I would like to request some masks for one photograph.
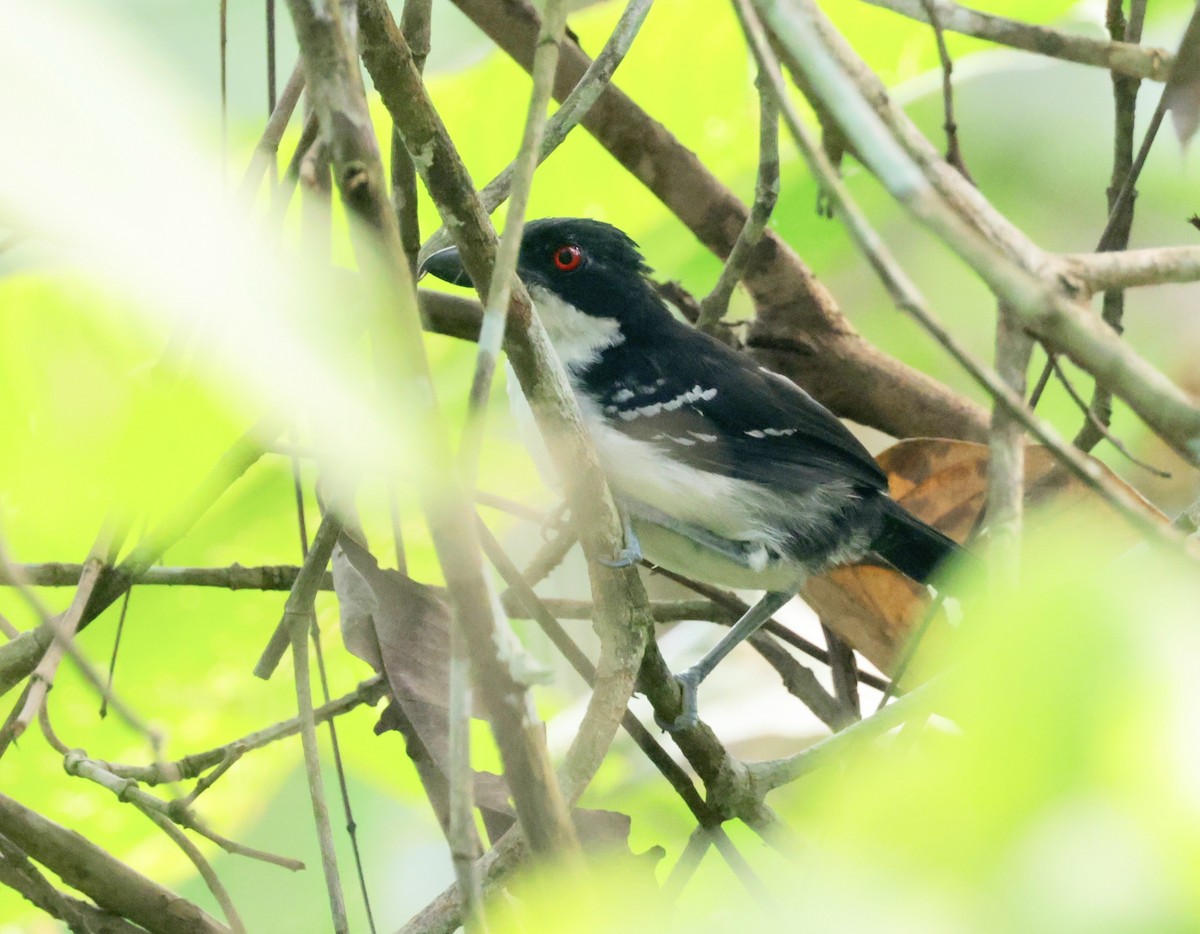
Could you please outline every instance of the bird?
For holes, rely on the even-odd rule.
[[[697,691],[701,682],[730,651],[795,596],[808,578],[833,567],[866,562],[887,565],[923,585],[961,547],[890,498],[886,473],[844,423],[797,384],[675,316],[653,286],[648,266],[636,243],[619,228],[592,218],[551,217],[530,221],[523,232],[516,268],[567,376],[625,527],[626,550],[609,562],[619,567],[640,559],[681,574],[722,586],[766,592],[701,661],[676,677],[682,687],[682,712],[666,728],[681,731],[698,723]],[[455,285],[471,285],[456,246],[428,254],[418,270]]]

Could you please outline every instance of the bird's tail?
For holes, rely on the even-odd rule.
[[[939,567],[952,556],[968,554],[956,542],[910,513],[893,500],[885,499],[884,504],[882,529],[873,543],[873,552],[905,575],[922,584],[927,583]]]

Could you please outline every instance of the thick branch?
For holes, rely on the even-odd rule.
[[[1172,283],[1189,283],[1200,280],[1200,246],[1179,246],[1084,254],[1065,254],[1060,257],[1067,267],[1069,275],[1075,278],[1082,289],[1093,292]]]
[[[149,931],[167,934],[227,934],[228,929],[193,904],[137,873],[77,833],[52,822],[4,795],[0,795],[0,832],[33,859],[50,869],[65,882],[86,895],[102,908],[142,925]]]

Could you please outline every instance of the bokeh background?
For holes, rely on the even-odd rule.
[[[1196,757],[1197,586],[1191,570],[1141,552],[1098,570],[1088,542],[1038,541],[1020,604],[990,608],[963,645],[947,710],[956,720],[909,732],[786,789],[773,804],[801,833],[805,849],[788,860],[738,826],[730,830],[777,897],[764,905],[710,855],[677,904],[677,918],[714,931],[753,921],[824,930],[1184,931],[1198,928],[1200,761]],[[56,83],[10,56],[0,67],[0,108],[21,98],[76,147],[60,153],[62,199],[32,208],[0,180],[0,231],[29,235],[0,255],[0,533],[15,562],[80,561],[114,502],[136,507],[135,530],[181,500],[271,397],[248,360],[178,345],[178,308],[257,287],[243,268],[218,264],[207,273],[170,192],[239,178],[266,117],[263,4],[228,5],[228,147],[223,153],[216,2],[117,0],[104,4],[44,4],[41,22],[62,40]],[[1104,224],[1112,125],[1109,75],[949,35],[963,156],[985,196],[1046,250],[1090,251]],[[121,696],[165,731],[169,759],[211,747],[293,714],[294,696],[285,672],[263,683],[250,670],[281,612],[284,594],[140,586],[131,599],[114,683]],[[750,63],[729,5],[715,0],[659,0],[615,81],[747,200],[753,189],[757,111]],[[248,755],[200,801],[200,812],[224,835],[308,862],[300,874],[214,851],[211,858],[252,931],[319,932],[329,925],[297,740]],[[362,708],[339,720],[339,734],[378,929],[393,930],[453,879],[446,849],[398,734],[373,735],[375,711]],[[628,230],[659,274],[704,295],[721,267],[681,225],[580,130],[537,173],[529,216],[587,215]],[[428,78],[436,104],[481,185],[515,155],[528,98],[528,77],[444,0],[436,0]],[[832,291],[851,322],[882,349],[980,399],[967,377],[891,303],[838,224],[816,214],[816,187],[784,136],[782,194],[772,222]],[[184,856],[143,817],[101,789],[64,774],[60,759],[33,729],[0,760],[3,790],[217,912]],[[271,454],[249,471],[166,557],[172,566],[299,563],[291,461]],[[981,358],[991,354],[995,303],[954,255],[904,216],[865,172],[848,160],[847,181],[938,313]],[[749,652],[737,654],[706,687],[705,714],[738,755],[754,759],[796,751],[822,734],[820,726]],[[934,141],[941,141],[940,71],[932,31],[861,2],[825,3],[826,10]],[[622,736],[584,801],[632,815],[631,849],[663,848],[662,879],[693,829],[687,810]],[[1134,291],[1127,297],[1126,338],[1182,386],[1200,393],[1198,287],[1174,286]],[[1140,182],[1132,246],[1190,243],[1199,235],[1186,221],[1200,206],[1193,160],[1163,133]],[[49,705],[62,739],[108,761],[148,762],[146,741],[109,715],[70,667],[63,667]],[[1102,444],[1096,454],[1172,516],[1200,494],[1196,476],[1118,404],[1113,427],[1137,455],[1174,475],[1155,479]],[[480,487],[542,508],[554,503],[520,449],[498,386]],[[564,752],[582,710],[582,685],[528,626],[515,626],[554,680],[536,691],[554,754]],[[474,347],[432,335],[427,340],[447,424],[461,426]],[[995,0],[976,7],[1101,37],[1103,3]],[[317,601],[335,697],[371,673],[341,648],[332,596]],[[440,575],[415,503],[401,492],[409,571],[435,583]],[[391,558],[386,488],[369,478],[358,498],[367,533],[385,565]],[[1174,47],[1193,4],[1158,0],[1150,5],[1145,43]],[[316,308],[330,320],[355,314],[358,300],[341,277],[313,270]],[[587,51],[598,52],[621,8],[608,1],[579,10],[569,21]],[[711,626],[683,624],[661,636],[669,663],[682,669],[713,640]],[[56,929],[10,890],[0,888],[0,932]],[[541,542],[538,528],[489,511],[487,517],[518,558]],[[79,639],[92,659],[107,660],[117,617],[111,609]],[[588,929],[566,898],[538,907],[544,930]],[[1072,434],[1080,416],[1061,388],[1051,385],[1041,411]],[[547,582],[547,594],[584,596],[583,569],[573,557]],[[366,929],[344,834],[338,834],[353,930]],[[277,45],[281,88],[297,52],[282,4]],[[0,588],[0,611],[22,629],[35,621],[19,597]],[[352,263],[343,219],[334,212],[333,264]],[[248,337],[269,383],[275,366],[270,340]],[[163,280],[169,251],[192,251],[193,263]],[[314,470],[302,467],[310,530],[315,527]],[[300,210],[294,204],[283,224],[283,248],[298,237]],[[142,174],[129,178],[106,166],[122,153]],[[1141,127],[1160,89],[1146,84],[1140,100]],[[52,609],[66,607],[71,589],[42,591]],[[192,161],[146,161],[155,144]],[[74,123],[67,88],[96,127]],[[107,234],[126,260],[122,267],[98,247]],[[478,764],[496,764],[481,726]],[[382,140],[391,130],[367,83]],[[437,226],[431,203],[421,203],[423,230]],[[310,441],[324,423],[316,415],[299,430]],[[355,367],[324,359],[328,379]],[[815,626],[802,608],[791,610],[796,626]],[[627,928],[645,924],[631,899]],[[734,317],[753,310],[739,292]],[[864,429],[874,450],[889,439]]]

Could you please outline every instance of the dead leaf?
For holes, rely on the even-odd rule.
[[[448,827],[449,777],[448,693],[451,613],[440,592],[394,570],[381,569],[367,548],[343,533],[333,551],[332,562],[334,585],[339,600],[343,638],[348,650],[386,675],[392,697],[375,728],[377,735],[392,730],[400,733],[442,827]],[[617,812],[575,809],[572,813],[581,841],[588,852],[628,852],[629,816]],[[490,839],[495,843],[516,820],[505,778],[494,773],[475,771],[473,795]]]
[[[930,604],[926,588],[887,568],[863,565],[835,569],[810,581],[802,593],[807,603],[850,645],[886,673],[895,664],[911,631],[927,614]],[[975,528],[984,504],[988,455],[987,445],[943,439],[912,439],[897,443],[876,458],[888,475],[892,496],[912,513],[962,544]],[[1026,500],[1030,528],[1051,528],[1067,537],[1095,523],[1097,516],[1112,515],[1114,511],[1095,491],[1066,470],[1048,449],[1033,445],[1026,450]],[[1097,461],[1105,478],[1134,497],[1149,516],[1166,524],[1169,519],[1131,487]],[[1110,524],[1117,533],[1113,557],[1140,541],[1140,536],[1128,523],[1118,520]],[[932,622],[934,629],[946,623],[941,610]]]
[[[449,717],[450,610],[438,592],[397,571],[381,569],[369,551],[351,537],[342,534],[332,556],[333,583],[339,600],[343,638],[346,648],[386,676],[391,700],[375,729],[378,734],[393,729],[404,735],[407,752],[417,769],[438,818],[445,825],[448,805]],[[515,820],[504,778],[491,773],[475,772],[474,796],[490,834],[501,835]]]

